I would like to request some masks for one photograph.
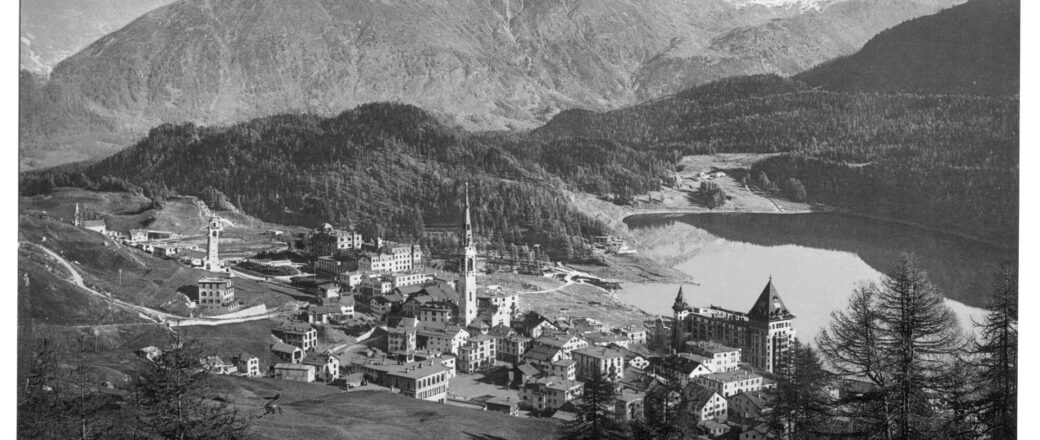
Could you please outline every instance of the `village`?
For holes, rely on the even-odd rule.
[[[771,374],[795,336],[791,315],[770,280],[748,314],[714,307],[689,307],[680,287],[673,306],[674,316],[649,319],[639,325],[611,326],[587,316],[550,316],[528,309],[525,293],[509,287],[476,282],[486,265],[477,253],[467,194],[461,221],[457,273],[429,268],[422,247],[415,243],[396,243],[327,224],[308,234],[311,264],[261,258],[230,258],[221,255],[222,218],[210,214],[203,247],[171,232],[134,229],[127,234],[107,230],[104,220],[84,220],[77,205],[73,225],[106,235],[124,245],[207,271],[197,282],[197,295],[189,300],[192,316],[209,324],[276,318],[278,323],[269,335],[253,335],[270,340],[269,353],[213,353],[200,360],[209,373],[323,384],[348,392],[378,390],[432,402],[525,417],[570,421],[576,419],[586,381],[600,375],[615,384],[615,417],[623,422],[643,418],[646,395],[656,388],[673,389],[673,406],[682,403],[704,437],[766,438],[769,406],[765,390],[774,385]],[[293,287],[305,295],[307,304],[290,313],[273,313],[262,304],[244,305],[235,284],[240,278]],[[545,276],[580,280],[606,290],[620,283],[535,260],[522,269]],[[633,252],[617,237],[596,237],[599,252]],[[162,355],[163,347],[147,346],[135,351],[138,356],[150,360]]]

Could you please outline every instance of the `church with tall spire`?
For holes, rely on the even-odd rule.
[[[476,293],[477,289],[476,280],[476,259],[477,253],[473,235],[471,219],[469,193],[467,183],[465,193],[465,206],[462,247],[459,264],[459,271],[460,277],[456,286],[460,315],[464,326],[469,326],[478,315]]]
[[[671,329],[661,328],[657,331],[670,331],[672,348],[684,352],[686,341],[710,341],[741,349],[741,359],[755,367],[771,372],[775,369],[792,343],[796,333],[793,323],[794,316],[784,304],[770,277],[765,287],[747,313],[728,310],[716,306],[696,307],[689,307],[680,286],[672,307],[674,320]]]

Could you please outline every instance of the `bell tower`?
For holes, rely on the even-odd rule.
[[[682,286],[680,286],[676,297],[672,307],[673,312],[672,347],[677,350],[682,350],[687,335],[684,330],[686,317],[689,313],[689,306],[684,298]]]
[[[205,270],[213,272],[222,272],[223,268],[220,261],[218,247],[220,235],[223,229],[221,219],[216,216],[212,216],[209,221],[208,227],[207,248],[207,256],[204,265]]]
[[[470,207],[467,183],[465,195],[465,216],[464,220],[462,249],[459,268],[460,276],[456,289],[459,296],[460,315],[463,319],[463,325],[468,325],[477,317],[476,284],[476,248],[474,243],[470,212]]]

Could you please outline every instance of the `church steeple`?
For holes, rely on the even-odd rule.
[[[465,189],[465,212],[464,235],[464,240],[463,247],[473,246],[473,237],[471,221],[470,207],[469,194],[468,189],[469,185],[467,182]]]
[[[456,287],[459,298],[460,314],[464,324],[468,326],[476,317],[477,313],[476,288],[476,259],[477,253],[472,230],[468,189],[467,183],[465,193],[465,210],[463,231],[464,235],[459,265],[460,278]]]

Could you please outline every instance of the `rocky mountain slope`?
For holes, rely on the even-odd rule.
[[[1020,3],[1016,0],[972,0],[964,4],[950,8],[939,13],[905,22],[874,37],[857,53],[827,63],[798,76],[800,80],[832,90],[861,91],[897,91],[1012,95],[1019,91]]]
[[[99,38],[122,27],[148,11],[172,2],[174,0],[34,0],[21,2],[20,23],[20,68],[34,72],[47,73],[59,62],[84,48]]]
[[[823,2],[759,2],[723,0],[613,0],[579,1],[537,0],[402,1],[264,0],[182,0],[148,13],[57,65],[47,80],[23,74],[20,125],[24,168],[40,167],[114,152],[159,123],[189,121],[214,124],[285,112],[335,113],[371,101],[397,101],[420,105],[453,124],[480,129],[529,128],[566,108],[606,109],[635,103],[716,79],[741,74],[768,72],[790,75],[859,48],[870,36],[901,21],[932,12],[961,0],[847,0]]]

